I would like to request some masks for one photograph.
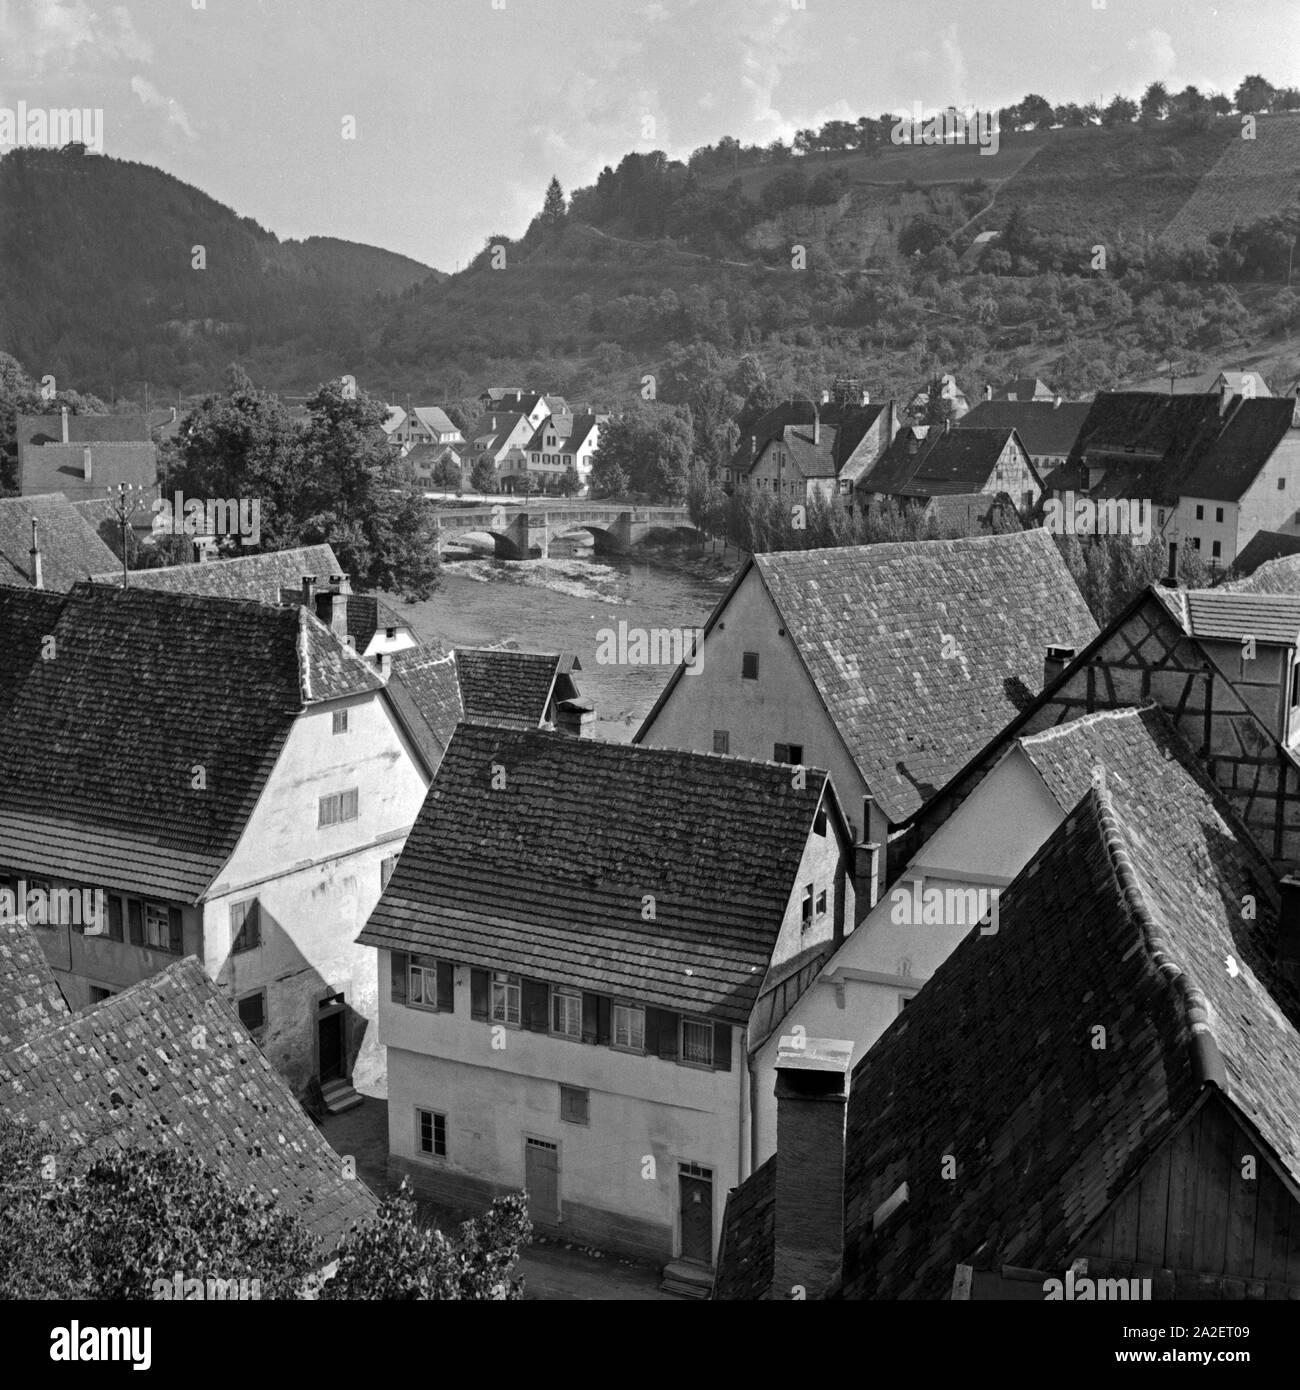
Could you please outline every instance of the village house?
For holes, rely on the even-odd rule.
[[[116,557],[89,522],[60,493],[0,499],[0,585],[13,585],[64,592],[71,588],[73,584],[117,563]]]
[[[638,744],[719,752],[827,767],[862,856],[875,866],[858,876],[883,888],[886,849],[891,835],[1043,688],[1045,650],[1054,643],[1082,649],[1096,635],[1097,627],[1049,535],[1039,530],[1000,536],[757,554],[746,564],[705,624],[701,668],[687,679],[679,666],[634,738]],[[861,914],[874,899],[859,898]]]
[[[995,398],[978,404],[956,424],[961,428],[1014,430],[1044,486],[1050,487],[1053,473],[1067,462],[1091,407],[1091,402],[1067,402],[1058,396],[1053,399],[1029,398]]]
[[[677,1287],[707,1288],[725,1191],[748,1175],[753,1095],[745,1032],[773,1013],[773,992],[787,998],[853,925],[849,833],[824,771],[569,737],[559,733],[466,722],[457,728],[395,872],[358,940],[380,953],[380,1036],[387,1050],[390,1172],[404,1174],[443,1205],[475,1208],[503,1191],[526,1189],[531,1219],[544,1232],[670,1264],[668,1278]]]
[[[19,493],[24,496],[58,493],[73,502],[102,497],[124,485],[141,491],[141,507],[132,525],[148,533],[150,501],[158,495],[157,451],[144,416],[70,414],[65,407],[58,415],[16,416]]]
[[[1257,532],[1239,553],[1231,567],[1232,577],[1244,579],[1252,575],[1262,566],[1273,560],[1300,554],[1300,532],[1291,536],[1281,532],[1262,530]]]
[[[547,416],[537,427],[532,436],[509,460],[509,467],[503,477],[509,490],[522,490],[521,481],[526,475],[532,482],[534,491],[556,491],[570,466],[577,470],[580,491],[585,491],[589,484],[593,457],[599,445],[599,429],[611,419],[608,415],[559,413]]]
[[[0,921],[0,1110],[47,1140],[55,1154],[85,1146],[91,1154],[126,1147],[180,1152],[202,1160],[240,1191],[250,1189],[300,1218],[328,1256],[348,1229],[375,1216],[379,1203],[360,1178],[345,1176],[338,1156],[308,1117],[224,996],[193,958],[171,964],[158,973],[74,1014],[63,1000],[39,939],[48,929]]]
[[[1177,760],[1152,783],[1144,774],[1089,788],[1002,897],[998,932],[971,931],[849,1075],[846,1048],[839,1040],[789,1036],[777,1061],[778,1152],[729,1198],[714,1294],[722,1299],[968,1300],[1242,1299],[1300,1297],[1300,1038],[1295,963],[1300,956],[1300,883],[1279,883],[1209,783]]]
[[[394,657],[387,690],[407,734],[421,751],[429,768],[435,772],[458,724],[465,718],[512,727],[556,729],[582,737],[593,736],[595,720],[595,703],[583,697],[572,675],[582,668],[576,656],[522,651],[501,645],[483,649],[459,648],[449,653],[436,643],[403,650]]]
[[[296,1093],[315,1085],[346,1100],[349,1080],[381,1090],[383,1061],[374,1036],[376,985],[373,955],[353,944],[425,796],[429,773],[387,699],[382,675],[303,607],[78,583],[53,612],[50,594],[12,589],[0,607],[0,648],[17,653],[24,674],[10,685],[0,724],[0,877],[8,888],[103,888],[108,921],[92,932],[70,920],[42,940],[68,1002],[79,1009],[148,978],[182,956],[195,955]]]
[[[1045,383],[1038,377],[1013,378],[996,385],[989,384],[985,389],[985,400],[989,402],[1028,402],[1059,401],[1060,397]]]
[[[1008,497],[1013,506],[1028,514],[1043,494],[1043,482],[1014,429],[953,428],[947,425],[929,428],[923,445],[910,457],[910,466],[905,475],[891,478],[886,489],[874,470],[863,477],[859,494],[875,502],[892,498],[896,502],[923,506],[934,498],[950,494],[961,495],[982,494]]]

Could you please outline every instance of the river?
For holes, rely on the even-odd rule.
[[[730,573],[704,574],[710,563],[682,564],[680,551],[670,561],[647,557],[532,560],[517,562],[472,559],[444,563],[442,587],[434,597],[416,605],[394,604],[423,641],[438,640],[448,647],[482,646],[499,641],[514,641],[524,648],[577,654],[583,670],[575,677],[583,694],[595,700],[597,716],[596,737],[629,742],[671,675],[672,665],[600,665],[596,658],[602,628],[616,629],[621,619],[631,628],[701,628],[730,581]]]

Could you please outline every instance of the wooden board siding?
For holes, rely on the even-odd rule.
[[[1241,1127],[1227,1107],[1213,1096],[1158,1151],[1138,1182],[1119,1198],[1102,1222],[1080,1245],[1074,1256],[1200,1276],[1300,1284],[1300,1206],[1269,1166],[1258,1143]],[[1243,1157],[1255,1156],[1256,1178],[1243,1178]]]

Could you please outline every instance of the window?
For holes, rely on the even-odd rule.
[[[1204,506],[1199,504],[1195,508],[1195,519],[1200,520],[1204,520]]]
[[[774,761],[781,763],[786,763],[794,765],[801,765],[803,760],[803,745],[776,743],[774,750]]]
[[[729,754],[729,731],[723,730],[715,730],[713,733],[713,752],[717,754]]]
[[[902,1013],[905,1008],[912,1002],[915,997],[915,993],[900,993],[898,1000],[898,1012]]]
[[[759,654],[755,652],[745,652],[742,656],[742,679],[757,680],[759,668]]]
[[[320,798],[318,828],[353,821],[358,818],[358,789],[351,789],[341,793],[331,794]]]
[[[809,885],[803,889],[801,907],[801,918],[805,930],[812,920],[814,896],[814,885]]]
[[[581,1040],[582,1032],[582,998],[580,993],[564,990],[552,990],[552,1031],[556,1034]]]
[[[645,1051],[645,1009],[630,1005],[615,1004],[613,1008],[613,1043],[615,1047],[636,1051]]]
[[[144,945],[157,950],[180,952],[180,944],[178,940],[173,948],[171,928],[171,911],[166,904],[145,903],[143,921]],[[175,914],[179,917],[179,911]]]
[[[89,1000],[92,1005],[111,997],[115,993],[112,990],[102,987],[91,985],[89,988]]]
[[[1277,481],[1278,486],[1278,490],[1284,490],[1285,486],[1285,477],[1279,477]]]
[[[824,806],[817,813],[814,823],[814,830],[817,835],[823,837],[827,834],[827,812]]]
[[[390,641],[396,640],[398,629],[395,627],[387,627],[385,630],[386,639]]]
[[[347,734],[349,725],[349,710],[334,710],[332,718],[332,731],[333,735]]]
[[[1198,551],[1201,549],[1201,541],[1200,537],[1192,537],[1192,544],[1194,549]]]
[[[560,1117],[562,1121],[574,1124],[585,1125],[589,1124],[589,1090],[560,1084]]]
[[[683,1018],[682,1022],[681,1049],[681,1057],[684,1062],[700,1065],[711,1066],[713,1062],[714,1029],[712,1023]]]
[[[1224,509],[1221,507],[1216,508],[1216,514],[1215,519],[1217,523],[1222,523],[1224,519]]]
[[[827,910],[827,890],[822,890],[817,894],[815,906],[815,915],[818,917],[824,916]]]
[[[255,1034],[264,1029],[266,1022],[265,991],[258,991],[237,1000],[237,1010],[240,1021],[250,1033]]]
[[[521,982],[519,977],[502,972],[493,972],[491,984],[491,1019],[495,1022],[519,1025],[521,1020]]]
[[[381,892],[386,888],[392,876],[398,861],[399,855],[393,855],[384,859],[381,863]]]
[[[419,1134],[418,1141],[420,1153],[429,1156],[445,1158],[447,1154],[447,1127],[445,1114],[417,1108],[417,1117]]]
[[[260,902],[256,897],[231,904],[230,911],[230,919],[232,942],[231,950],[232,954],[250,950],[261,945],[260,918]]]
[[[1212,558],[1221,558],[1221,542],[1216,540],[1212,542],[1212,551],[1211,549]]]
[[[430,956],[410,955],[408,970],[408,994],[407,1001],[409,1005],[433,1010],[454,1008],[454,987],[450,964],[440,962]]]

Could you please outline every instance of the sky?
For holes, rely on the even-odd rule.
[[[737,0],[139,0],[123,5],[77,0],[0,0],[0,107],[102,109],[105,154],[161,167],[284,238],[324,234],[380,246],[452,272],[493,237],[521,235],[555,174],[566,190],[586,185],[629,152],[659,149],[678,159],[724,135],[762,144],[829,119],[948,105],[995,109],[1037,91],[1055,104],[1139,94],[1150,80],[1231,92],[1244,74],[1258,72],[1278,86],[1300,85],[1300,0]]]

